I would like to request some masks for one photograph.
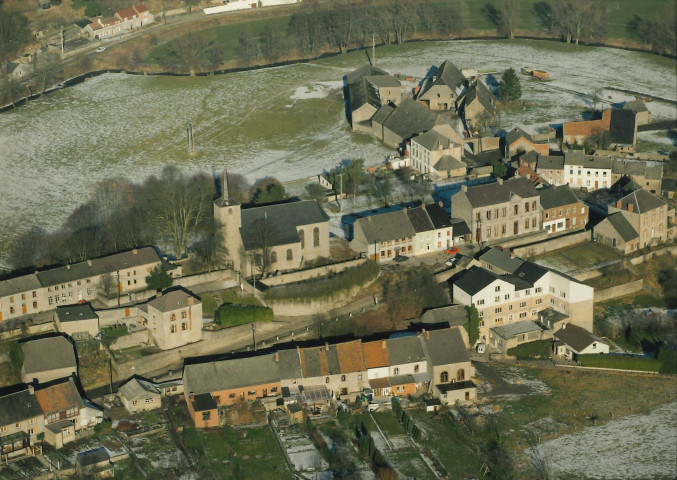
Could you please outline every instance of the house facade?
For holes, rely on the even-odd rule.
[[[106,19],[99,17],[85,27],[82,31],[82,36],[94,40],[100,40],[124,34],[150,24],[154,22],[154,17],[145,5],[139,4],[115,13],[114,17]]]
[[[542,220],[543,228],[552,234],[578,230],[585,228],[588,221],[588,208],[581,202],[576,197],[571,189],[568,185],[561,185],[539,189],[540,201],[542,208]]]
[[[148,381],[134,377],[118,388],[118,396],[121,402],[130,413],[135,413],[154,410],[162,407],[160,392],[154,384]]]
[[[353,224],[353,238],[350,243],[351,248],[358,252],[365,252],[373,260],[377,262],[390,261],[399,255],[414,255],[415,239],[416,233],[405,211],[399,210],[392,212],[370,216],[358,219]]]
[[[549,185],[556,186],[567,184],[568,182],[564,174],[564,156],[539,155],[537,159],[536,168],[536,173],[548,183]]]
[[[490,339],[490,329],[496,327],[526,320],[539,321],[541,311],[548,308],[565,315],[575,324],[590,331],[592,330],[592,310],[594,289],[572,278],[518,258],[510,258],[509,254],[494,249],[494,258],[489,259],[492,270],[475,265],[453,277],[452,295],[454,303],[476,307],[480,318],[480,342],[487,343]]]
[[[652,162],[632,160],[621,158],[615,158],[612,165],[611,178],[611,184],[614,184],[623,177],[628,177],[634,182],[642,188],[655,195],[659,195],[663,176],[663,166],[662,162]]]
[[[44,419],[43,412],[34,394],[33,386],[29,386],[16,392],[0,396],[0,457],[3,461],[32,452],[35,443],[38,437],[44,430]]]
[[[506,159],[511,158],[519,153],[525,153],[534,151],[540,155],[548,156],[550,149],[549,141],[535,141],[532,135],[517,127],[507,133],[505,140],[505,151],[504,155]]]
[[[626,255],[636,251],[640,248],[640,236],[632,225],[622,213],[617,212],[608,216],[595,226],[593,230],[593,236],[594,240],[610,247],[618,250]]]
[[[424,79],[421,88],[416,96],[416,100],[432,110],[452,110],[456,109],[456,102],[463,93],[468,83],[462,72],[450,61],[446,59],[438,68],[433,67],[430,74]]]
[[[675,209],[669,209],[667,202],[641,188],[629,194],[608,207],[609,216],[619,212],[634,229],[639,238],[639,249],[660,243],[671,242],[675,237]]]
[[[553,352],[557,355],[569,360],[574,360],[576,355],[587,354],[609,354],[609,345],[599,338],[588,331],[573,324],[569,324],[565,323],[560,330],[554,333],[554,337]]]
[[[436,177],[447,178],[466,175],[467,165],[462,162],[463,146],[464,142],[451,126],[434,127],[432,130],[412,138],[410,148],[410,166],[423,174],[432,175]]]
[[[584,187],[590,191],[609,187],[613,184],[612,177],[613,158],[607,156],[587,155],[581,150],[571,150],[565,154],[564,170],[565,182],[572,188],[579,189]]]
[[[469,188],[463,184],[461,191],[451,196],[451,216],[463,219],[469,227],[472,233],[474,242],[497,242],[511,237],[538,232],[542,227],[542,218],[539,194],[528,178],[515,178],[505,181],[499,178],[497,183],[487,184]]]
[[[99,332],[99,318],[95,311],[92,309],[91,304],[84,304],[82,305],[58,306],[54,312],[54,321],[59,332],[64,333],[76,339],[80,338],[82,339],[93,338],[97,336]]]
[[[147,325],[150,338],[160,349],[165,350],[172,349],[202,340],[203,317],[202,312],[202,303],[199,298],[186,290],[181,288],[174,288],[166,291],[148,302],[139,310]]]

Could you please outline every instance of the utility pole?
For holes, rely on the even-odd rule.
[[[61,58],[64,59],[64,42],[65,44],[64,35],[64,29],[62,25],[61,30]]]
[[[253,339],[254,351],[258,350],[257,349],[256,344],[255,332],[256,330],[255,328],[255,324],[252,324],[252,331]]]
[[[187,129],[188,150],[189,155],[193,155],[194,153],[194,145],[193,128],[192,123],[190,123]]]
[[[339,212],[342,212],[342,208],[343,192],[342,181],[343,173],[341,173],[340,175],[339,173],[340,181],[340,195]]]
[[[372,62],[373,66],[376,66],[375,44],[375,34],[372,34]]]

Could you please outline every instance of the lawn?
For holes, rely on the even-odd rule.
[[[385,412],[373,412],[372,414],[378,425],[381,429],[387,436],[398,435],[404,435],[405,431],[402,426],[391,411]]]
[[[577,358],[581,365],[587,367],[608,368],[630,370],[657,372],[660,370],[661,364],[660,360],[639,357],[615,355],[607,355],[592,354],[588,355],[578,355]]]
[[[255,478],[259,480],[269,480],[288,479],[292,478],[281,451],[273,434],[269,427],[257,428],[240,431],[227,427],[220,429],[198,430],[194,428],[185,428],[181,434],[184,443],[199,472],[210,472],[218,478],[233,478],[239,474],[243,478]]]
[[[552,342],[551,340],[541,340],[523,344],[516,347],[512,348],[507,351],[508,355],[515,356],[519,359],[545,359],[549,358]]]
[[[245,305],[251,305],[260,306],[261,304],[257,298],[249,295],[241,295],[239,288],[235,288],[214,292],[204,293],[200,295],[202,302],[203,315],[212,316],[216,310],[221,304],[226,303]]]
[[[597,265],[601,263],[617,260],[623,258],[620,254],[614,250],[598,243],[586,243],[581,245],[559,250],[540,256],[536,257],[537,263],[549,266],[558,267],[565,271],[577,270]]]
[[[601,269],[602,275],[587,280],[583,283],[598,290],[604,289],[630,282],[636,280],[639,278],[627,269],[623,268],[619,268],[619,265],[612,265],[612,266]]]

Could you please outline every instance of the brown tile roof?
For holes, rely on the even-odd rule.
[[[150,10],[143,4],[138,4],[140,5],[135,5],[133,8],[139,13],[141,13]]]
[[[125,19],[131,19],[137,16],[137,11],[133,8],[129,8],[116,12],[118,16],[124,20]]]
[[[610,129],[611,113],[611,109],[607,109],[603,113],[602,119],[597,120],[573,122],[567,122],[563,124],[563,135],[566,136],[570,135],[581,136],[579,135],[589,136],[602,131],[607,131]]]
[[[50,386],[35,392],[35,396],[41,408],[46,415],[55,412],[63,411],[73,407],[82,408],[84,405],[82,399],[71,377],[65,382]]]
[[[388,379],[389,378],[378,378],[376,379],[371,379],[369,380],[369,384],[372,389],[377,389],[388,388],[390,387],[390,383]]]
[[[386,367],[390,365],[387,353],[386,344],[386,340],[376,341],[363,343],[362,345],[365,361],[367,368],[371,368]]]
[[[348,373],[366,371],[366,369],[361,342],[360,339],[348,342],[342,343],[335,345],[341,374],[342,373]]]

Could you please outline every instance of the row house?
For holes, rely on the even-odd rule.
[[[496,242],[516,236],[539,232],[542,227],[542,221],[540,199],[538,192],[528,178],[514,178],[506,181],[498,179],[497,183],[486,184],[469,188],[464,185],[459,192],[451,196],[451,216],[463,219],[469,227],[473,235],[475,242]]]
[[[590,191],[602,188],[608,188],[613,184],[612,175],[612,170],[613,160],[610,156],[587,155],[581,150],[571,150],[565,154],[564,173],[565,183],[575,189],[585,188]]]
[[[539,313],[548,308],[565,315],[575,324],[590,331],[592,330],[592,320],[593,288],[560,273],[518,258],[511,258],[509,254],[495,249],[491,256],[481,255],[482,260],[491,265],[491,269],[484,268],[476,264],[452,278],[453,301],[466,306],[475,305],[480,315],[480,338],[483,343],[489,341],[491,328],[525,320],[535,321],[539,319]]]
[[[588,208],[581,202],[576,197],[571,189],[568,185],[562,185],[542,188],[538,190],[543,216],[542,220],[543,226],[549,233],[559,233],[584,229],[588,221]]]
[[[76,432],[86,428],[92,428],[103,420],[103,411],[82,398],[73,377],[52,382],[38,389],[31,385],[18,385],[9,393],[0,396],[0,457],[3,462],[10,458],[23,455],[31,455],[40,451],[38,444],[43,434],[44,441],[59,449],[65,444],[75,440]]]
[[[652,194],[659,195],[663,176],[663,166],[662,162],[653,162],[633,160],[622,158],[615,158],[612,165],[611,178],[612,185],[625,177],[629,178],[639,186]]]
[[[467,354],[467,341],[458,327],[445,329],[363,343],[358,340],[320,346],[281,350],[275,352],[211,362],[185,365],[183,375],[184,392],[190,415],[196,428],[219,426],[219,408],[242,402],[269,398],[273,400],[295,398],[311,406],[332,398],[349,399],[361,394],[366,388],[372,388],[378,396],[415,394],[427,391],[434,394],[441,394],[447,384],[468,381],[475,373]],[[473,401],[476,397],[476,387],[471,382],[454,394],[442,396],[441,401],[451,404],[457,401]]]
[[[87,25],[82,31],[82,35],[91,40],[108,38],[124,34],[150,24],[154,22],[154,17],[145,5],[139,4],[115,13],[114,17],[107,19],[99,17]]]
[[[624,253],[630,253],[640,248],[649,247],[656,244],[674,241],[676,232],[675,219],[675,211],[663,200],[643,189],[639,189],[627,195],[608,207],[608,217],[595,226],[593,235],[595,240],[622,251]]]
[[[11,279],[0,281],[0,321],[52,310],[62,305],[71,305],[93,300],[100,295],[116,297],[126,295],[132,298],[135,292],[147,290],[146,278],[153,269],[162,265],[170,270],[171,276],[180,276],[182,268],[171,266],[163,262],[152,247],[144,247],[99,258],[37,272]]]
[[[269,271],[284,271],[302,268],[306,262],[322,257],[327,259],[330,255],[329,242],[329,217],[317,201],[302,201],[246,208],[242,209],[239,203],[230,197],[227,180],[227,173],[224,169],[222,188],[223,196],[214,201],[214,217],[220,226],[223,242],[227,250],[226,259],[236,271],[248,273],[263,269]]]

